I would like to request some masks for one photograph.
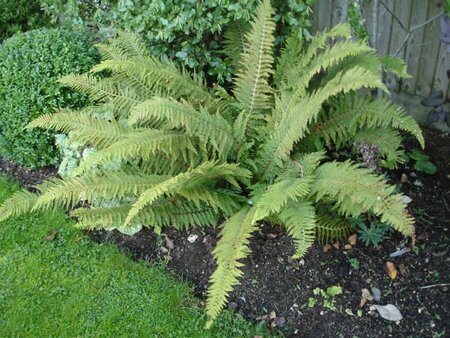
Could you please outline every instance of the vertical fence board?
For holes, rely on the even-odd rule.
[[[436,69],[434,77],[432,84],[433,84],[432,90],[441,90],[445,93],[447,92],[449,84],[449,80],[447,76],[447,70],[450,69],[450,56],[447,50],[447,45],[442,42],[440,44],[440,51],[438,57]]]
[[[415,94],[416,84],[418,79],[417,75],[420,64],[421,51],[422,47],[424,31],[423,29],[417,29],[411,33],[410,37],[406,45],[405,61],[407,65],[408,71],[412,77],[408,79],[404,79],[403,81],[401,90],[409,94]],[[412,4],[410,22],[408,29],[421,24],[427,20],[427,2],[423,0],[413,0]]]
[[[424,29],[424,37],[421,49],[420,66],[417,75],[417,82],[415,94],[422,97],[428,97],[432,88],[432,84],[436,68],[440,46],[439,21],[435,20],[419,29]],[[428,4],[427,19],[437,14],[440,10],[432,0]]]
[[[383,55],[387,54],[389,49],[390,40],[392,31],[391,28],[393,20],[392,16],[386,8],[379,2],[378,13],[379,13],[378,20],[378,31],[376,36],[377,40],[376,46],[379,53]],[[394,9],[394,0],[383,0],[384,4],[389,8],[392,13]]]

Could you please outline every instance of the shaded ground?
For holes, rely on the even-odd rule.
[[[322,246],[314,245],[302,260],[290,260],[293,248],[291,239],[280,229],[265,225],[260,233],[256,233],[251,243],[253,253],[245,262],[245,276],[230,298],[230,308],[265,325],[273,327],[274,331],[288,336],[311,337],[446,337],[450,335],[449,286],[436,284],[449,283],[450,262],[449,247],[450,241],[449,222],[450,218],[449,163],[450,159],[449,136],[436,131],[424,130],[427,142],[425,152],[438,167],[438,173],[431,176],[414,172],[409,163],[399,170],[389,173],[390,181],[401,184],[401,190],[413,199],[410,207],[417,220],[417,241],[415,249],[399,257],[389,259],[389,254],[406,245],[411,245],[394,233],[378,247],[367,247],[359,241],[352,249],[344,250],[345,241],[341,243],[339,249],[333,247],[324,254]],[[166,262],[168,268],[192,283],[196,293],[204,298],[210,275],[215,268],[211,253],[217,238],[217,230],[210,228],[198,228],[185,233],[168,230],[164,235],[173,240],[174,247],[148,230],[143,230],[135,236],[129,237],[116,232],[99,232],[91,234],[98,241],[113,241],[121,248],[131,252],[136,258],[150,260],[161,258]],[[361,289],[380,288],[382,295],[380,304],[394,304],[399,308],[404,318],[398,323],[385,321],[373,311],[369,311],[370,305],[378,303],[372,300],[364,306],[360,317],[356,315],[360,305]],[[336,311],[325,309],[321,298],[312,294],[315,287],[325,288],[339,284],[344,290],[343,294],[336,297]],[[392,283],[385,271],[385,265],[388,260],[393,261],[400,273]],[[419,148],[414,141],[407,141],[407,149]],[[317,304],[312,307],[308,306],[309,298],[316,298]],[[199,236],[192,244],[187,237],[194,234]],[[407,182],[400,183],[402,174],[406,174]]]

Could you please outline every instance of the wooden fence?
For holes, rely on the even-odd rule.
[[[400,80],[391,75],[386,78],[386,84],[391,91],[393,98],[398,102],[404,104],[414,117],[423,122],[426,118],[427,109],[421,106],[420,101],[429,95],[432,90],[439,89],[443,90],[446,95],[450,98],[450,87],[447,72],[450,67],[450,54],[447,50],[447,45],[440,41],[439,15],[443,10],[437,6],[437,0],[360,0],[362,15],[365,21],[365,26],[371,35],[370,43],[381,54],[396,55],[405,59],[411,78]],[[313,31],[321,31],[347,19],[347,11],[349,0],[318,0],[314,12]]]

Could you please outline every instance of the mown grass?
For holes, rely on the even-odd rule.
[[[0,337],[87,337],[232,337],[241,336],[250,337],[261,332],[237,315],[225,311],[211,330],[202,330],[205,320],[204,309],[194,306],[198,302],[190,293],[189,286],[171,277],[160,267],[133,261],[112,245],[94,243],[72,226],[73,222],[61,211],[55,211],[21,217],[0,223]],[[0,176],[0,202],[18,189],[17,185]],[[53,229],[57,230],[56,238],[52,241],[42,239]]]

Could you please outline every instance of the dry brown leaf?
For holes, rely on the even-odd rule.
[[[348,239],[349,244],[353,245],[351,246],[356,245],[357,241],[357,234],[352,234],[354,235],[351,235]]]
[[[352,245],[348,244],[347,243],[344,247],[345,250],[351,250],[352,249]]]
[[[50,230],[47,234],[48,235],[44,237],[43,240],[47,241],[51,241],[55,240],[57,234],[57,230],[55,229]]]
[[[331,249],[331,245],[327,243],[327,245],[326,243],[323,247],[323,252],[325,253],[329,251]]]
[[[386,264],[386,272],[391,279],[393,280],[397,277],[398,273],[398,272],[393,262],[387,261]]]
[[[364,306],[367,302],[368,300],[367,299],[362,297],[360,300],[359,308],[360,306],[360,308],[364,307]]]
[[[337,249],[338,251],[340,247],[340,243],[339,242],[335,242],[333,245],[333,247]]]

